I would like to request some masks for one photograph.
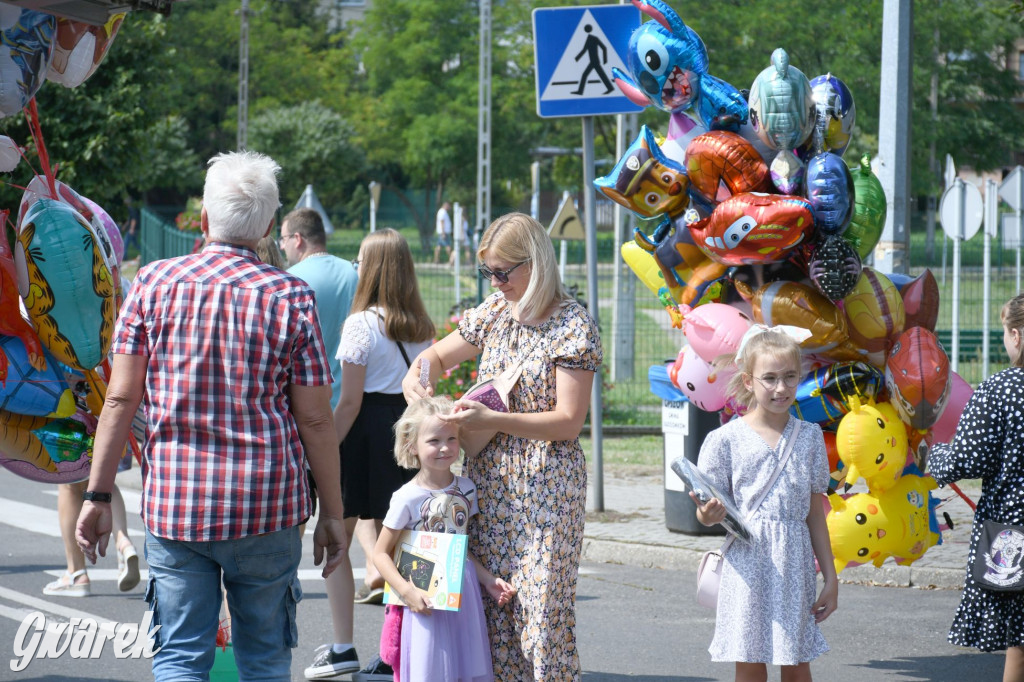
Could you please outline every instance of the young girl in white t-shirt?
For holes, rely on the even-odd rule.
[[[446,397],[426,397],[410,405],[395,426],[395,458],[402,467],[420,469],[413,479],[395,492],[374,551],[374,564],[405,604],[401,629],[400,664],[395,677],[403,682],[486,682],[494,679],[480,586],[501,605],[507,604],[515,595],[515,589],[506,581],[495,576],[470,554],[464,566],[461,608],[457,611],[431,610],[428,594],[400,575],[392,559],[394,549],[403,529],[465,534],[469,518],[478,511],[475,485],[469,479],[452,474],[451,467],[460,456],[459,428],[438,418],[451,413],[454,404]]]

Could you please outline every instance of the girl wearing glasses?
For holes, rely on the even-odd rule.
[[[522,372],[508,396],[508,412],[499,412],[465,399],[456,402],[456,412],[444,418],[460,427],[461,434],[494,434],[481,450],[463,439],[467,455],[463,474],[477,484],[480,513],[470,522],[470,550],[493,575],[508,576],[518,595],[510,606],[485,599],[495,680],[574,681],[581,677],[575,641],[575,589],[583,536],[586,488],[586,465],[578,437],[588,410],[590,390],[603,357],[598,330],[586,309],[568,295],[559,278],[553,246],[543,226],[525,214],[515,213],[496,219],[483,234],[477,253],[481,272],[497,290],[477,308],[467,311],[457,331],[422,352],[402,384],[409,402],[431,394],[441,372],[480,355],[479,378],[493,378],[522,362]],[[429,361],[429,382],[420,384],[420,360]]]
[[[801,377],[801,349],[793,335],[808,334],[805,329],[753,326],[744,337],[735,357],[723,356],[717,364],[734,360],[739,371],[729,383],[728,393],[749,407],[745,415],[709,433],[698,455],[698,467],[722,494],[731,496],[753,535],[750,542],[736,541],[726,550],[718,600],[715,634],[709,649],[713,662],[735,662],[735,679],[739,682],[767,680],[767,664],[780,665],[782,682],[811,680],[810,661],[829,650],[817,625],[837,609],[838,584],[821,496],[828,490],[829,470],[825,445],[819,425],[802,422],[790,456],[760,505],[756,504],[777,466],[798,421],[790,412]],[[715,497],[702,504],[691,494],[697,506],[697,518],[707,526],[723,521],[727,508]],[[816,597],[815,558],[821,568],[825,585]]]

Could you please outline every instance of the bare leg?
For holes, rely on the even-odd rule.
[[[54,596],[85,597],[90,593],[89,577],[86,572],[84,555],[78,546],[74,536],[77,520],[83,504],[82,494],[88,483],[84,481],[79,483],[58,485],[58,521],[65,550],[66,572],[62,577],[46,585],[43,590],[44,594]]]
[[[335,643],[349,643],[353,641],[354,583],[353,570],[347,549],[344,558],[336,570],[328,576],[325,581],[327,595],[330,608]],[[356,527],[356,517],[345,518],[346,533],[351,538]]]
[[[810,665],[807,661],[793,666],[781,666],[781,682],[811,682],[812,680]]]
[[[366,557],[366,570],[363,582],[371,588],[384,587],[384,580],[372,561],[373,550],[382,526],[382,520],[374,519],[375,520],[361,519],[355,524],[355,535]]]
[[[125,592],[134,588],[140,582],[139,560],[137,551],[129,537],[128,532],[125,503],[119,488],[115,485],[112,492],[112,525],[118,561],[118,587],[120,591]]]
[[[736,674],[735,678],[736,682],[767,682],[767,666],[762,663],[748,663],[736,662]]]
[[[1003,682],[1024,682],[1024,647],[1019,646],[1008,648],[1006,652],[1003,678]]]

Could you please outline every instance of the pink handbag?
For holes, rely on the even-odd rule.
[[[719,550],[705,552],[701,559],[697,572],[697,585],[696,600],[699,605],[709,608],[717,608],[719,590],[724,566],[724,555],[737,537],[731,534],[724,542]],[[747,517],[748,522],[752,519],[753,515],[766,497],[777,479],[788,459],[799,434],[801,421],[796,420],[793,431],[785,447],[779,462],[768,483],[756,501]]]

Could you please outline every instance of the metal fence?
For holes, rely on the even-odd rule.
[[[613,235],[608,231],[598,233],[599,324],[606,360],[603,368],[605,421],[608,425],[660,425],[661,401],[649,391],[648,370],[653,365],[674,360],[684,341],[681,331],[672,328],[662,304],[623,266]],[[953,306],[959,308],[960,346],[958,372],[967,382],[975,386],[986,377],[983,364],[983,289],[987,275],[990,283],[989,324],[990,374],[1007,365],[1008,360],[1002,348],[999,312],[1002,304],[1016,293],[1021,276],[1016,267],[1018,244],[1000,239],[992,242],[991,269],[982,268],[983,232],[962,245],[959,300],[952,299],[952,247],[939,229],[932,263],[925,260],[923,230],[913,228],[910,258],[912,276],[931,268],[940,288],[940,308],[937,331],[948,352]],[[461,307],[472,305],[490,292],[489,283],[478,280],[473,263],[461,264],[458,274],[448,263],[434,264],[432,249],[422,247],[416,228],[402,229],[417,258],[417,275],[426,306],[440,330]],[[172,221],[172,213],[159,209],[142,210],[142,263],[193,251],[197,234],[178,232]],[[587,290],[584,242],[565,242],[565,284],[584,294]],[[329,237],[328,250],[343,258],[355,258],[363,232],[356,230],[338,230]],[[613,304],[616,294],[624,291],[634,308],[614,315]],[[915,216],[915,223],[923,226],[923,216]]]

